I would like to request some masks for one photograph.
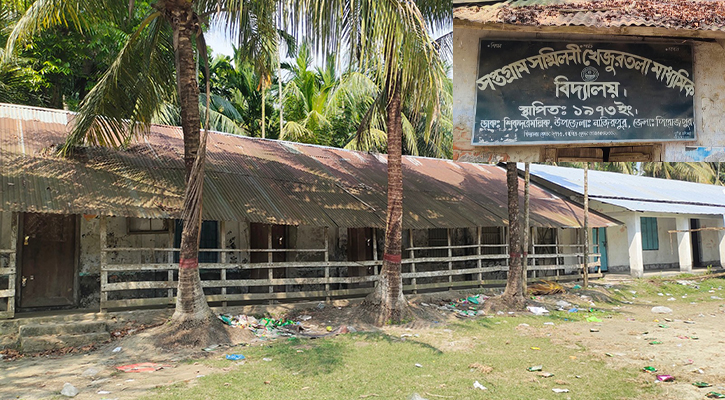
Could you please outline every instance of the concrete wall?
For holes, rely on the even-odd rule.
[[[556,33],[512,32],[476,29],[466,26],[454,25],[453,39],[454,57],[453,80],[453,149],[454,159],[475,162],[519,161],[544,162],[544,146],[471,146],[471,138],[475,115],[476,90],[479,44],[480,38],[579,40],[633,41],[642,39],[623,36],[611,36]],[[719,42],[694,42],[694,77],[696,86],[694,109],[697,141],[683,142],[665,142],[655,148],[655,161],[714,161],[725,160],[725,117],[722,111],[725,107],[725,51]],[[661,38],[654,37],[646,40],[661,41]],[[622,145],[633,146],[638,143],[628,143]]]

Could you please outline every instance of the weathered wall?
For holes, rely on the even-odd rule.
[[[719,231],[711,231],[706,230],[700,231],[702,255],[702,260],[705,266],[711,265],[716,267],[721,265],[719,250]],[[713,227],[717,227],[717,221],[710,219],[701,219],[701,228]]]
[[[453,147],[454,159],[473,162],[525,161],[534,162],[544,162],[543,146],[471,146],[471,138],[475,115],[476,85],[478,62],[479,42],[480,38],[515,39],[592,40],[625,41],[640,40],[624,36],[611,36],[556,33],[512,32],[476,29],[464,26],[454,25],[453,40],[454,55],[453,84],[454,101],[453,106]],[[662,157],[657,161],[712,161],[725,160],[725,116],[722,111],[725,106],[725,49],[718,42],[696,42],[694,46],[695,114],[697,140],[686,142],[665,142],[655,156]],[[661,38],[653,37],[652,41],[661,41]],[[625,145],[636,145],[634,142]]]

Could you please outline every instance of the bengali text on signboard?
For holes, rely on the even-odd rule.
[[[527,145],[561,143],[643,142],[695,140],[693,101],[695,88],[692,73],[692,47],[684,44],[618,43],[589,43],[492,40],[481,40],[480,45],[475,124],[472,139],[473,145]]]

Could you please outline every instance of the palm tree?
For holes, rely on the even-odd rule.
[[[708,183],[712,184],[718,182],[716,169],[712,164],[703,162],[653,162],[651,163],[642,163],[641,167],[642,175],[667,179],[672,179],[702,183]]]
[[[426,137],[439,130],[438,121],[441,114],[441,92],[444,88],[445,70],[439,51],[440,47],[430,36],[429,32],[448,28],[451,18],[451,1],[364,0],[354,1],[340,0],[336,2],[318,1],[311,18],[314,26],[323,27],[342,40],[329,45],[334,50],[336,46],[349,49],[350,63],[357,64],[360,71],[371,71],[381,88],[377,98],[366,113],[358,131],[369,129],[376,113],[384,115],[387,143],[388,188],[386,229],[383,265],[375,291],[366,300],[366,305],[376,311],[376,320],[378,324],[401,321],[407,318],[407,304],[402,292],[401,262],[403,199],[402,164],[403,109],[406,104],[416,111],[415,120],[423,121]]]
[[[126,144],[136,134],[146,128],[165,102],[178,100],[184,141],[184,158],[187,186],[185,195],[176,310],[167,329],[171,341],[192,344],[227,341],[220,323],[208,307],[200,281],[198,265],[198,246],[201,223],[201,201],[206,142],[200,136],[199,88],[197,82],[195,45],[201,58],[206,61],[206,48],[202,26],[211,17],[220,18],[237,36],[240,46],[248,46],[252,43],[263,43],[259,48],[276,49],[276,26],[274,22],[277,2],[269,0],[240,1],[228,0],[152,0],[147,15],[137,30],[127,41],[111,66],[83,102],[62,152],[69,155],[77,145],[85,144],[120,146]],[[27,10],[10,35],[7,45],[7,54],[12,54],[15,48],[42,30],[55,26],[71,26],[81,31],[100,21],[111,21],[120,25],[133,11],[134,2],[99,0],[37,0]]]

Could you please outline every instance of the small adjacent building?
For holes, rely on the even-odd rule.
[[[721,1],[582,0],[453,0],[453,87],[454,159],[475,162],[523,161],[534,162],[595,161],[719,161],[725,159],[725,120],[722,114],[725,104],[725,3]]]
[[[27,311],[73,308],[102,310],[174,305],[176,293],[184,177],[182,130],[177,127],[155,125],[123,149],[80,147],[71,160],[54,155],[71,128],[73,113],[0,103],[0,317],[12,317],[16,310]],[[311,145],[243,137],[215,132],[209,134],[204,194],[200,263],[202,283],[208,301],[217,306],[359,297],[372,292],[380,268],[385,224],[387,179],[386,156]],[[407,293],[505,284],[509,250],[506,231],[508,225],[506,171],[497,166],[404,156],[403,283]],[[530,278],[578,279],[583,263],[583,208],[536,184],[531,187],[531,222],[534,244],[529,266]],[[588,222],[593,227],[614,227],[620,222],[593,211]],[[598,266],[598,254],[592,254],[589,265]]]
[[[619,226],[593,229],[590,245],[594,252],[601,254],[601,271],[628,272],[635,277],[641,277],[646,270],[674,269],[683,272],[691,272],[693,268],[722,267],[725,259],[725,188],[721,186],[622,174],[618,173],[590,170],[588,174],[589,208],[625,223]],[[556,192],[567,199],[581,203],[583,196],[583,170],[546,165],[531,164],[531,181]]]

